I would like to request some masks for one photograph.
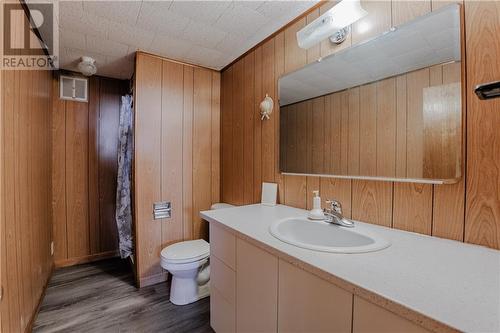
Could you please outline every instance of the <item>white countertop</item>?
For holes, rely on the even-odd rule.
[[[258,204],[218,210],[200,212],[201,216],[208,221],[220,223],[262,243],[308,264],[424,315],[461,331],[472,332],[500,332],[500,251],[478,246],[357,222],[355,228],[368,230],[377,233],[393,244],[389,248],[375,252],[359,254],[343,254],[318,252],[297,247],[283,242],[273,237],[268,230],[271,223],[277,220],[290,217],[306,217],[307,211],[282,205],[271,207]]]

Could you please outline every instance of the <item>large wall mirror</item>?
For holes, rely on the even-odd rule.
[[[280,125],[280,171],[286,174],[305,174],[352,178],[381,179],[435,183],[452,183],[460,180],[462,167],[462,119],[461,22],[460,5],[453,4],[392,29],[384,34],[331,55],[280,78],[279,83]]]

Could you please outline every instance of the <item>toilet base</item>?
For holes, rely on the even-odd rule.
[[[185,278],[172,276],[172,281],[170,291],[170,302],[176,305],[186,305],[192,303],[209,296],[210,294],[210,284],[209,280],[206,284],[199,286],[196,280],[191,278]]]

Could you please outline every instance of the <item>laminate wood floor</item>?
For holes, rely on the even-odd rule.
[[[169,283],[164,283],[139,289],[134,286],[133,276],[129,263],[116,258],[94,263],[59,269],[54,272],[49,284],[38,315],[33,326],[33,332],[157,332],[213,332],[209,324],[209,298],[184,306],[176,306],[169,302]]]

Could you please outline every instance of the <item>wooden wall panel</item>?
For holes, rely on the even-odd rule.
[[[467,1],[465,5],[467,68],[467,167],[466,211],[465,226],[465,241],[500,249],[500,133],[498,129],[500,122],[500,99],[480,101],[473,93],[474,87],[478,84],[498,80],[500,76],[500,46],[498,42],[498,37],[500,33],[500,2],[492,1],[479,2]]]
[[[162,246],[166,246],[172,243],[183,240],[184,235],[183,232],[183,162],[182,156],[183,152],[183,145],[179,143],[179,138],[182,138],[183,134],[184,72],[183,64],[169,62],[163,62],[162,64],[161,109],[161,178],[161,197],[166,201],[171,202],[173,209],[171,219],[159,221],[161,224],[161,230]]]
[[[184,87],[183,94],[184,98],[183,107],[183,136],[182,140],[183,154],[183,170],[182,174],[183,180],[183,228],[184,240],[189,240],[193,238],[193,225],[192,221],[193,211],[193,142],[193,110],[194,72],[193,67],[187,66],[183,66],[184,76]]]
[[[135,244],[137,260],[137,276],[142,277],[151,277],[162,280],[164,274],[158,264],[159,255],[162,248],[162,222],[153,219],[152,208],[154,203],[162,201],[161,192],[161,136],[162,124],[161,120],[162,78],[162,59],[137,56],[136,62],[135,103],[135,164],[134,172],[135,220],[140,222],[135,224]],[[148,110],[142,112],[139,110]]]
[[[232,110],[232,139],[231,137],[232,153],[231,178],[236,180],[236,179],[240,180],[244,179],[244,161],[243,157],[244,151],[244,138],[242,134],[244,129],[244,117],[242,104],[243,102],[244,90],[244,62],[240,62],[235,65],[233,71],[232,92],[233,96],[232,103],[233,101]],[[237,182],[233,182],[232,197],[234,202],[240,205],[244,203],[244,194],[241,187]]]
[[[136,58],[136,75],[135,88],[136,114],[135,131],[136,151],[134,176],[135,196],[135,213],[134,218],[137,255],[136,268],[136,277],[138,285],[142,287],[164,281],[167,275],[160,265],[160,252],[166,246],[179,241],[202,238],[208,240],[208,224],[199,217],[199,211],[210,209],[211,204],[221,201],[220,176],[234,177],[233,155],[235,147],[231,146],[220,149],[220,140],[232,142],[233,130],[224,127],[233,121],[232,103],[233,99],[232,90],[233,74],[221,74],[215,71],[171,61],[139,52]],[[167,219],[153,220],[152,215],[153,202],[167,201],[172,203],[172,217]],[[223,188],[222,193],[223,199],[229,201],[233,199],[234,188]],[[226,91],[222,96],[225,106],[228,101],[230,106],[220,111],[220,89]],[[245,100],[249,103],[254,103],[254,99],[252,95]],[[253,186],[250,186],[251,196],[248,200],[253,200]],[[242,117],[239,121],[243,127],[246,123]],[[241,149],[237,154],[243,159],[244,155]],[[245,142],[242,136],[240,143]],[[241,116],[246,114],[241,110]]]
[[[348,149],[347,153],[348,163],[348,174],[353,175],[359,175],[360,159],[360,92],[360,88],[353,88],[348,91],[349,100],[348,105]]]
[[[394,183],[394,194],[393,227],[398,229],[420,233],[430,235],[432,226],[432,185],[426,184],[402,183]]]
[[[390,78],[377,82],[377,111],[376,130],[377,136],[376,141],[377,145],[376,170],[376,174],[380,176],[392,177],[396,177],[396,154],[397,138],[396,134],[397,128],[396,97],[396,78]]]
[[[253,202],[254,194],[254,167],[253,163],[254,149],[254,130],[255,122],[254,118],[259,116],[254,112],[255,88],[255,53],[251,52],[244,58],[244,71],[243,86],[244,96],[243,105],[245,117],[244,126],[244,148],[243,152],[244,156],[243,161],[244,176],[243,199],[244,203],[247,204]]]
[[[200,218],[199,212],[203,210],[209,209],[212,203],[211,190],[212,186],[211,181],[211,162],[212,164],[211,152],[212,148],[210,139],[211,129],[212,71],[195,67],[194,72],[194,95],[193,142],[193,184],[195,185],[193,193],[193,235],[194,239],[203,238],[208,239],[208,224]],[[167,164],[161,168],[171,168]]]
[[[112,79],[101,78],[99,86],[99,124],[97,168],[98,172],[99,210],[99,252],[114,252],[118,247],[118,235],[117,228],[115,224],[116,203],[116,193],[118,166],[117,160],[118,150],[119,125],[121,96],[124,94],[126,82],[122,82]],[[91,162],[89,153],[89,170]],[[89,138],[91,134],[89,131]]]
[[[407,177],[407,75],[396,77],[396,167],[396,177]]]
[[[377,93],[377,83],[371,83],[360,87],[359,94],[360,101],[359,110],[359,175],[377,176]]]
[[[322,199],[337,198],[343,203],[346,215],[350,216],[352,205],[353,217],[357,216],[387,225],[391,221],[394,228],[405,229],[462,241],[465,232],[465,240],[500,249],[499,223],[500,209],[496,188],[499,176],[494,172],[500,153],[495,144],[496,137],[491,124],[498,122],[492,109],[498,108],[496,101],[479,101],[471,92],[474,84],[494,80],[494,73],[483,69],[500,67],[495,62],[497,49],[493,48],[495,32],[500,27],[494,19],[498,13],[498,5],[493,2],[465,2],[467,48],[467,76],[473,79],[468,81],[468,113],[471,124],[467,123],[467,190],[464,179],[455,185],[420,185],[385,182],[381,183],[335,179],[321,178],[319,183]],[[406,100],[414,98],[416,86],[424,87],[430,85],[433,74],[429,71],[409,80],[406,75],[387,80],[377,85],[377,126],[388,126],[395,129],[396,144],[389,152],[395,156],[396,164],[384,164],[385,158],[377,159],[377,168],[400,177],[407,177],[406,157],[413,152],[406,150],[411,146],[406,139],[406,134],[416,121],[412,116],[412,104]],[[282,74],[295,70],[313,59],[314,51],[308,52],[297,47],[295,36],[296,31],[306,24],[307,17],[303,17],[277,34],[268,41],[274,40],[275,83]],[[371,15],[365,20],[373,20],[376,28],[382,30],[389,24],[396,26],[444,5],[441,1],[427,1],[391,1],[389,11],[388,2],[368,2],[363,6],[370,6]],[[277,167],[274,178],[279,184],[279,199],[282,203],[303,208],[308,207],[309,192],[317,183],[315,177],[293,176],[281,176]],[[228,94],[228,87],[232,87],[230,77],[240,60],[222,72],[222,96],[228,95],[222,100],[223,120],[221,125],[223,134],[233,126],[230,114],[239,104],[227,101],[235,91]],[[344,129],[350,122],[359,132],[359,98],[343,91],[339,96],[342,111],[340,117]],[[262,158],[261,121],[254,118],[254,202],[260,202],[260,166],[267,162]],[[346,147],[360,144],[348,139],[355,137],[349,130],[341,130],[340,137],[341,171],[356,170],[356,154],[349,156]],[[261,101],[258,92],[262,89],[262,63],[267,60],[262,55],[262,44],[255,48],[255,104]],[[228,190],[239,189],[242,184],[240,179],[233,178],[222,171],[222,200],[236,204]],[[328,40],[320,43],[320,55],[324,56],[351,45],[351,34],[347,41],[339,46],[332,45]],[[362,33],[358,30],[362,28],[361,21],[352,28],[354,41],[362,41],[373,32],[367,31]],[[276,150],[274,163],[278,165],[279,158],[286,158],[286,152]],[[331,8],[334,2],[327,2],[320,7],[320,14]],[[227,151],[232,143],[222,139],[221,151]],[[329,120],[328,106],[331,101],[325,100],[325,121]],[[377,147],[389,139],[377,135]],[[457,74],[456,70],[443,69],[443,83],[446,70],[450,76]],[[480,174],[481,165],[489,166],[489,173]],[[286,121],[296,121],[296,116],[291,112]],[[234,167],[231,159],[227,157],[226,168]],[[279,120],[279,109],[272,116]],[[387,94],[378,94],[381,90],[391,92]],[[333,163],[327,157],[324,164]],[[279,127],[274,136],[279,138]],[[362,199],[365,203],[352,201]],[[468,195],[465,202],[465,189]],[[315,12],[308,16],[314,18]],[[381,95],[389,97],[380,99]]]
[[[307,63],[307,51],[303,49],[299,48],[296,38],[296,33],[306,25],[306,18],[304,17],[294,23],[286,29],[285,28],[284,35],[285,59],[284,63],[285,69],[285,73],[293,71],[299,69]]]
[[[90,255],[89,240],[88,198],[89,200],[88,185],[88,116],[87,110],[88,106],[86,103],[72,102],[66,102],[66,149],[65,153],[66,159],[66,172],[65,176],[66,188],[67,239],[68,255],[69,258],[81,257]]]
[[[91,77],[89,83],[88,127],[88,144],[89,150],[88,161],[88,176],[89,180],[88,184],[89,210],[89,231],[90,253],[98,253],[100,248],[100,212],[99,205],[100,201],[99,190],[99,141],[101,132],[100,119],[100,101],[98,97],[100,92],[100,80],[96,77]],[[52,103],[59,106],[64,110],[66,101],[58,99]],[[53,170],[53,174],[66,171],[65,165],[60,165],[58,168]],[[58,221],[57,228],[66,227],[66,223]],[[53,156],[54,160],[66,158],[64,153],[60,156]],[[61,130],[65,131],[65,122],[61,122]],[[65,217],[65,209],[56,208],[62,213]],[[66,237],[62,236],[60,241],[66,243]],[[67,251],[65,254],[61,253],[62,258],[67,258]],[[54,79],[54,84],[57,89],[58,81]],[[53,145],[58,147],[61,146],[54,142]],[[54,109],[54,114],[57,112]],[[57,117],[55,114],[53,117]]]
[[[50,243],[52,239],[50,194],[51,190],[51,180],[50,173],[51,163],[50,96],[52,92],[51,79],[51,71],[0,71],[0,229],[0,280],[3,293],[0,304],[1,332],[22,332],[30,330],[29,326],[34,315],[44,289],[52,271],[53,261],[50,251]]]
[[[280,121],[275,121],[275,181],[278,185],[278,199],[280,202],[284,202],[284,177],[281,175],[279,162],[280,160],[280,147],[279,149],[280,141]],[[275,80],[279,79],[279,78],[285,71],[285,43],[284,32],[282,31],[275,36],[275,55],[274,53],[275,60]],[[280,108],[276,107],[274,111],[276,119],[280,119]],[[278,96],[278,84],[275,84],[275,95]]]
[[[253,202],[258,202],[261,198],[262,168],[262,122],[258,114],[253,116],[254,122],[254,134],[253,153],[253,187],[254,193],[253,198]],[[256,113],[259,108],[265,94],[263,91],[263,61],[262,46],[260,46],[254,50],[254,98],[253,107],[251,112]],[[221,145],[221,149],[225,145]],[[225,124],[221,125],[224,127]]]
[[[221,104],[220,100],[221,76],[219,72],[212,72],[211,103],[211,202],[214,203],[220,202],[220,177],[221,173],[220,164],[220,140],[221,130],[220,126],[221,112],[220,108]]]
[[[221,182],[221,197],[223,202],[233,202],[233,185],[232,168],[233,164],[232,155],[232,123],[233,121],[232,116],[233,104],[232,100],[233,96],[232,90],[233,74],[233,69],[232,67],[222,73],[221,80],[221,155],[221,179],[224,179],[228,181]],[[260,173],[260,163],[255,161],[258,165],[255,169],[256,178]],[[260,128],[255,127],[257,132],[255,136],[256,140],[260,138]],[[256,69],[260,69],[258,60],[262,57],[256,57]],[[259,76],[260,71],[256,71],[256,83]],[[256,144],[255,146],[260,148],[260,144]],[[260,177],[256,180],[260,183]],[[259,54],[258,49],[255,54]]]
[[[116,255],[118,248],[118,238],[115,217],[118,141],[119,112],[120,98],[125,93],[128,82],[124,81],[94,76],[89,81],[89,103],[60,100],[58,92],[52,96],[52,139],[51,143],[52,153],[52,216],[56,266],[66,266],[103,257]],[[52,90],[59,92],[59,80],[55,77],[52,81]]]
[[[275,133],[276,127],[275,122],[278,121],[276,117],[271,117],[269,120],[262,122],[261,129],[262,177],[262,182],[274,182],[275,178],[275,150],[277,146],[275,142],[276,138]],[[264,98],[267,93],[273,100],[277,100],[275,84],[275,56],[274,58],[275,46],[274,39],[272,39],[262,45],[262,90],[260,98],[261,102]],[[252,111],[258,116],[260,113],[260,108]]]
[[[357,180],[353,180],[352,191],[353,195],[352,200],[352,218],[358,220],[389,227],[392,227],[393,199],[393,183],[391,182]]]

